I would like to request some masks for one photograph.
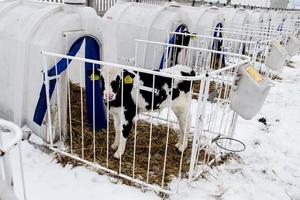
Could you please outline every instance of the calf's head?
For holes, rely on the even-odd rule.
[[[121,85],[121,70],[116,68],[103,66],[99,71],[100,71],[100,76],[102,92],[102,95],[105,101],[111,101],[115,100],[118,92],[119,92]]]

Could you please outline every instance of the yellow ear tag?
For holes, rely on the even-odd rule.
[[[89,77],[91,81],[95,81],[100,80],[100,75],[96,74],[91,74],[90,77]]]
[[[196,34],[192,34],[191,37],[192,41],[193,40],[197,38],[197,35]]]
[[[263,77],[251,66],[250,66],[246,68],[246,70],[252,77],[253,78],[258,82],[262,81],[263,79]]]
[[[130,78],[130,75],[126,75],[128,76],[125,76],[124,80],[124,84],[133,84],[133,80],[131,76]]]

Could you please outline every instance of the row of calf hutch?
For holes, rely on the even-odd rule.
[[[56,4],[52,3],[14,0],[16,1],[0,1],[0,56],[2,73],[0,73],[0,90],[3,98],[0,99],[0,116],[16,123],[21,126],[26,126],[48,143],[50,147],[65,155],[89,165],[158,191],[169,193],[170,185],[166,186],[164,182],[168,174],[168,161],[174,159],[168,155],[169,131],[181,116],[171,117],[162,111],[158,116],[141,112],[139,119],[147,120],[150,129],[142,132],[150,133],[146,153],[142,158],[137,157],[141,151],[136,145],[136,138],[131,142],[134,153],[130,159],[132,172],[126,174],[128,162],[122,165],[122,160],[115,162],[109,146],[109,103],[103,100],[101,78],[106,75],[98,72],[103,66],[121,70],[124,86],[140,87],[142,91],[153,93],[148,98],[163,97],[161,88],[156,88],[156,81],[168,80],[174,86],[177,79],[199,85],[196,89],[190,86],[187,90],[189,97],[186,105],[197,111],[191,120],[185,119],[194,122],[192,140],[189,135],[190,157],[177,152],[176,163],[181,162],[178,170],[180,179],[183,170],[190,181],[199,173],[198,164],[211,164],[216,156],[211,152],[221,152],[220,148],[213,146],[211,141],[219,135],[232,138],[235,130],[237,115],[249,120],[259,112],[270,89],[269,79],[260,75],[253,67],[249,66],[250,56],[224,49],[226,36],[229,41],[242,41],[244,32],[237,32],[238,38],[231,38],[222,30],[227,28],[234,32],[238,27],[246,27],[250,24],[255,26],[270,20],[268,13],[257,10],[251,11],[251,18],[245,9],[221,8],[209,6],[195,7],[183,6],[173,2],[163,6],[133,3],[118,3],[107,12],[103,18],[98,17],[95,11],[91,8],[80,5]],[[163,174],[159,182],[151,181],[151,175],[155,176],[157,172],[151,171],[151,159],[152,132],[157,128],[157,121],[165,121],[167,135],[166,142],[160,147],[165,149],[165,153],[155,162],[162,163]],[[280,65],[284,65],[286,53],[280,42],[267,44],[265,49],[269,55],[265,65],[273,66],[280,60]],[[288,41],[286,47],[292,56],[300,50],[297,37],[290,37],[292,41]],[[139,85],[139,80],[132,78],[141,74],[149,74],[160,78],[152,78],[150,86]],[[53,143],[56,135],[62,143],[64,135],[69,145],[67,150],[57,149]],[[106,151],[103,162],[99,161],[97,145],[102,145],[101,140],[106,141],[103,147]],[[187,66],[196,71],[195,77],[185,77]],[[80,137],[71,134],[77,131],[73,120],[77,120]],[[238,74],[243,74],[237,90],[235,84]],[[135,167],[145,170],[145,174],[136,174]],[[87,159],[87,149],[92,149],[91,160]],[[80,140],[80,148],[74,146],[76,138]],[[138,160],[145,160],[145,165],[139,166]],[[176,69],[183,69],[170,73],[168,69]],[[108,131],[104,133],[97,131],[104,128]],[[74,119],[74,114],[79,113],[79,118]],[[230,145],[225,141],[220,146]],[[123,76],[125,72],[134,76]],[[139,120],[134,128],[136,133]],[[73,91],[77,92],[77,96],[73,96]],[[78,104],[78,111],[73,107]],[[88,143],[94,146],[83,146]],[[127,99],[121,99],[123,104]],[[85,141],[84,137],[92,139]],[[174,90],[170,90],[171,97]],[[249,97],[254,100],[248,102]],[[165,108],[171,108],[171,104]],[[120,110],[121,114],[126,111]]]
[[[109,10],[103,17],[111,21],[111,24],[116,23],[118,27],[114,30],[115,34],[115,43],[118,47],[116,52],[119,64],[132,64],[132,59],[135,55],[134,48],[136,39],[148,40],[200,47],[210,48],[216,50],[220,50],[227,44],[227,40],[235,40],[235,48],[238,49],[237,42],[242,51],[237,52],[243,53],[243,45],[247,44],[253,46],[252,50],[258,54],[263,58],[262,63],[266,59],[266,64],[268,68],[277,71],[281,70],[288,54],[291,56],[295,55],[295,50],[292,46],[297,46],[297,41],[290,37],[291,31],[282,32],[283,27],[282,23],[286,20],[284,12],[281,12],[277,18],[274,18],[272,27],[278,27],[278,20],[281,24],[281,28],[279,32],[277,28],[271,28],[271,18],[272,14],[263,10],[252,10],[249,12],[241,8],[236,9],[229,7],[219,8],[211,6],[193,7],[183,6],[173,3],[163,6],[140,4],[125,3],[118,4]],[[151,52],[152,50],[145,46],[144,55],[137,56],[142,58],[145,63],[141,63],[137,60],[137,66],[142,66],[149,69],[155,69],[162,68],[163,49],[158,50],[158,58],[153,61],[152,56],[147,51]],[[194,41],[195,35],[208,35],[202,43]],[[283,40],[286,46],[287,52],[279,45],[275,45],[279,42],[275,39]],[[263,55],[259,52],[258,48],[264,51]],[[220,41],[216,38],[225,38]],[[276,54],[277,59],[274,60],[275,56],[272,54]],[[130,25],[130,30],[127,29]],[[208,38],[210,36],[215,38]]]
[[[86,50],[93,48],[94,51],[100,54],[94,58],[122,64],[130,64],[132,57],[134,59],[135,39],[151,40],[165,43],[168,38],[168,32],[175,31],[186,31],[188,26],[190,31],[204,34],[205,28],[202,24],[212,28],[222,25],[224,21],[223,15],[213,8],[203,8],[202,12],[197,12],[197,8],[185,7],[191,17],[187,19],[183,18],[178,5],[168,5],[163,7],[139,4],[118,4],[105,14],[106,20],[99,18],[91,8],[80,6],[23,1],[1,1],[1,39],[1,54],[3,69],[5,73],[1,73],[1,90],[6,98],[1,98],[1,115],[6,118],[20,125],[27,125],[35,132],[44,137],[43,131],[33,122],[34,114],[39,96],[40,87],[43,82],[41,72],[46,62],[40,58],[40,51],[48,51],[71,55],[75,55],[84,43]],[[152,66],[147,66],[147,63],[142,65],[146,68],[159,66],[160,59]],[[86,52],[86,58],[93,58],[93,53]],[[47,61],[54,66],[56,61]],[[50,29],[52,23],[56,26]],[[163,51],[157,53],[162,56]],[[41,125],[41,118],[37,119]],[[7,59],[10,57],[15,59]],[[12,96],[12,91],[15,91]]]
[[[181,6],[176,3],[167,4],[164,6],[142,4],[124,3],[120,3],[111,8],[104,16],[105,19],[112,21],[112,24],[116,24],[115,34],[117,49],[115,53],[120,60],[118,62],[122,64],[127,64],[135,54],[135,39],[150,40],[160,42],[167,42],[171,43],[174,39],[168,34],[171,32],[188,33],[207,34],[207,28],[216,29],[223,27],[225,18],[218,8],[210,7],[200,7],[200,8],[185,6]],[[157,63],[153,63],[146,58],[146,63],[141,64],[146,68],[153,69],[154,66],[160,66],[160,59],[157,59]],[[163,48],[158,53],[161,57],[163,54]],[[178,41],[178,44],[182,45],[182,41]],[[145,51],[145,56],[149,55],[147,51]],[[213,30],[213,34],[217,34]],[[137,66],[141,66],[139,62]]]

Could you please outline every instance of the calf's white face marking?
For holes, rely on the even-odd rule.
[[[121,70],[119,69],[108,67],[104,66],[99,70],[101,74],[101,80],[103,93],[103,97],[105,101],[112,101],[116,99],[116,96],[121,86]]]

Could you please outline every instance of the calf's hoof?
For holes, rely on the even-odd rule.
[[[113,143],[111,146],[112,149],[115,150],[118,148],[118,144],[117,143]]]
[[[116,151],[113,156],[114,158],[119,159],[121,158],[122,154],[121,154],[117,151]]]
[[[186,149],[187,145],[179,144],[178,147],[176,146],[179,151],[182,152]],[[177,145],[177,144],[176,143],[176,145]]]

